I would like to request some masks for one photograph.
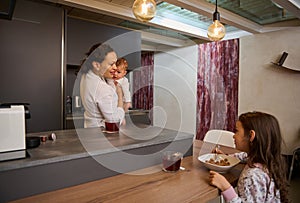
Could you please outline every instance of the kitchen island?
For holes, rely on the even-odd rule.
[[[49,135],[54,132],[57,138],[55,141],[49,140],[42,142],[39,147],[27,150],[28,158],[24,159],[7,161],[0,163],[0,202],[5,202],[22,198],[33,195],[47,192],[88,182],[105,178],[155,165],[160,164],[161,160],[161,151],[170,150],[180,151],[187,156],[192,155],[193,134],[179,132],[174,130],[165,129],[151,126],[129,126],[121,128],[119,133],[110,133],[103,131],[99,128],[65,130],[59,131],[28,134],[27,136],[38,136]]]

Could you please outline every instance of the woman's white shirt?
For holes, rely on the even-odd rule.
[[[118,103],[118,97],[115,88],[107,84],[105,80],[97,75],[90,69],[87,74],[83,74],[81,78],[80,87],[80,93],[82,100],[83,105],[85,109],[84,116],[84,128],[91,127],[105,127],[105,119],[116,122],[120,122],[124,119],[125,113],[122,107],[117,107]]]

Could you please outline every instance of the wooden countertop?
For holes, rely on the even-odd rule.
[[[219,192],[217,188],[209,185],[208,180],[209,171],[197,160],[198,154],[209,153],[214,146],[195,139],[193,150],[193,156],[186,157],[184,158],[181,166],[186,169],[173,173],[162,172],[160,164],[155,166],[133,172],[140,175],[123,174],[112,177],[75,186],[26,198],[15,201],[20,203],[33,202],[118,202],[127,203],[136,202],[205,202],[218,196]],[[229,172],[224,175],[232,184],[236,184],[240,173],[244,166],[243,164],[239,164]],[[221,149],[226,153],[231,153],[236,152],[236,150],[228,147],[222,147]]]

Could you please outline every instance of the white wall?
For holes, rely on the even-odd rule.
[[[272,114],[277,117],[280,123],[282,132],[287,145],[290,148],[295,143],[300,141],[300,72],[287,71],[271,64],[270,62],[273,61],[277,62],[284,51],[290,53],[283,65],[300,70],[300,37],[300,28],[287,31],[281,31],[244,37],[240,39],[240,62],[239,95],[239,114],[248,111],[264,111]]]
[[[197,46],[195,45],[190,47],[180,48],[175,50],[156,53],[154,57],[154,125],[195,134],[196,124],[196,93],[197,71],[197,62],[198,54]]]
[[[244,37],[240,39],[240,62],[239,85],[239,101],[238,114],[250,111],[262,111],[270,113],[276,116],[280,123],[282,132],[289,152],[295,144],[300,142],[300,73],[285,70],[272,65],[271,61],[277,62],[284,51],[290,53],[283,65],[285,66],[300,70],[300,44],[299,40],[300,32],[300,28],[296,29],[260,34]],[[154,106],[161,107],[163,111],[154,110],[154,124],[159,126],[163,124],[165,114],[167,115],[165,127],[171,129],[179,130],[195,134],[196,112],[197,55],[197,45],[179,49],[162,53],[156,53],[154,60],[155,65],[154,72]]]

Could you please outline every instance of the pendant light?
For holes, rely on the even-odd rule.
[[[224,38],[226,31],[224,25],[220,23],[220,14],[217,10],[217,0],[216,1],[216,5],[215,12],[213,14],[213,24],[211,24],[208,28],[207,36],[213,41],[218,41]]]
[[[155,15],[156,9],[156,2],[153,0],[135,0],[133,5],[132,8],[133,13],[137,19],[143,22],[147,22],[153,19]]]

